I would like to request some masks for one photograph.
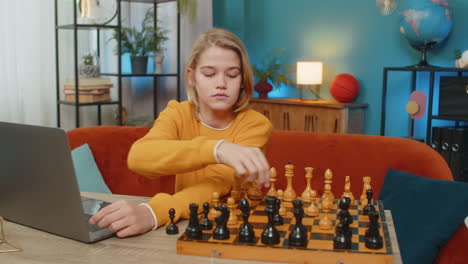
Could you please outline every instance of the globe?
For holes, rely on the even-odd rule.
[[[453,21],[450,9],[448,4],[448,0],[408,0],[407,4],[403,10],[400,23],[400,31],[402,34],[409,42],[412,47],[423,52],[422,62],[425,61],[425,52],[446,39],[452,30]]]

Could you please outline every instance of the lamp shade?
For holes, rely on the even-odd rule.
[[[297,62],[297,84],[306,85],[322,84],[322,77],[323,67],[322,62]]]

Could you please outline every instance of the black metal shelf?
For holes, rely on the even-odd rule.
[[[119,29],[119,26],[117,25],[107,25],[89,24],[69,24],[65,25],[60,25],[55,28],[60,29],[73,30],[76,28],[82,30],[87,30],[106,29]]]
[[[101,73],[102,76],[114,76],[119,77],[117,76],[126,77],[177,77],[180,75],[176,73],[170,73],[152,74],[149,73],[145,74],[140,74],[124,73],[118,74],[120,73]]]
[[[445,120],[456,121],[468,121],[468,117],[466,116],[447,116],[433,115],[432,118],[433,119]]]
[[[412,65],[414,66],[398,67],[385,67],[384,70],[391,71],[408,71],[427,72],[468,72],[468,68],[448,68],[444,67],[426,66],[416,66]]]
[[[58,104],[69,105],[77,106],[75,105],[82,106],[86,106],[103,105],[110,105],[119,104],[119,101],[111,101],[93,102],[79,103],[77,104],[74,102],[67,101],[63,100],[58,101]]]
[[[425,140],[426,144],[430,144],[432,123],[432,119],[436,119],[456,121],[468,121],[468,117],[461,117],[432,115],[435,74],[437,72],[454,72],[458,73],[458,76],[462,76],[462,73],[468,72],[468,68],[450,68],[430,66],[426,66],[412,65],[414,66],[398,67],[384,67],[383,72],[383,90],[382,95],[381,118],[380,135],[384,136],[385,134],[386,101],[387,87],[387,82],[388,72],[395,71],[407,71],[412,73],[411,80],[411,92],[416,91],[416,86],[417,72],[429,72],[430,76],[429,83],[429,91],[427,109],[428,116],[426,126],[426,135]],[[409,125],[409,137],[413,137],[414,133],[414,120],[410,118]]]
[[[121,113],[123,108],[122,103],[122,79],[134,77],[153,77],[153,114],[156,119],[158,113],[157,100],[159,96],[158,94],[160,86],[160,78],[165,77],[174,77],[177,79],[176,94],[176,98],[179,102],[181,97],[180,84],[180,31],[180,15],[177,11],[177,22],[176,26],[177,38],[176,61],[177,69],[175,73],[169,73],[153,74],[155,73],[142,74],[122,73],[122,56],[117,56],[117,73],[101,73],[101,76],[113,76],[117,78],[117,82],[113,84],[117,89],[117,94],[113,101],[103,102],[72,102],[61,99],[60,72],[61,67],[59,57],[59,31],[68,30],[73,33],[73,58],[74,72],[73,77],[75,80],[75,94],[80,93],[77,87],[79,77],[78,70],[78,32],[84,30],[95,30],[97,33],[97,55],[100,56],[100,50],[102,45],[100,44],[101,32],[108,30],[117,30],[120,32],[122,28],[122,17],[121,2],[137,3],[144,3],[153,5],[154,11],[154,22],[156,27],[157,20],[157,12],[158,4],[177,1],[175,0],[117,0],[117,14],[111,25],[91,24],[85,24],[79,23],[77,18],[78,8],[76,4],[72,5],[73,22],[70,24],[59,24],[58,19],[58,2],[63,0],[55,0],[55,34],[56,84],[57,127],[61,127],[61,106],[66,105],[73,106],[75,110],[75,126],[77,129],[80,125],[80,113],[79,108],[83,106],[95,106],[97,110],[97,115],[98,125],[101,125],[101,106],[106,105],[118,105],[118,113]],[[120,33],[118,38],[117,53],[120,54],[122,50],[121,44]],[[122,124],[122,115],[119,115],[119,123]]]

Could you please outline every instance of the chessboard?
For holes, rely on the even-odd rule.
[[[364,236],[369,224],[369,216],[363,214],[362,208],[357,200],[349,209],[354,222],[349,226],[352,233],[352,245],[350,250],[334,249],[333,242],[335,229],[323,230],[319,228],[319,221],[323,214],[321,208],[319,216],[315,217],[304,215],[302,222],[307,229],[307,237],[308,241],[306,247],[290,246],[288,240],[289,234],[295,221],[292,210],[293,206],[291,202],[282,202],[287,212],[283,217],[284,224],[276,227],[280,234],[280,243],[275,245],[266,245],[261,242],[261,235],[268,221],[265,209],[265,199],[258,201],[251,201],[249,222],[253,225],[255,234],[255,241],[251,243],[239,243],[239,227],[242,222],[241,213],[238,207],[234,210],[239,219],[235,225],[228,225],[230,232],[230,238],[226,240],[217,240],[212,237],[213,230],[204,230],[201,239],[189,239],[184,232],[177,242],[177,253],[179,254],[250,260],[255,260],[275,262],[302,263],[394,263],[393,251],[387,221],[382,202],[377,200],[372,201],[379,215],[378,225],[380,234],[383,238],[383,248],[374,250],[365,247]],[[328,215],[334,227],[337,223],[336,217],[338,210],[338,200],[335,200],[332,211]],[[240,201],[236,201],[237,206]],[[303,204],[305,209],[307,204]]]

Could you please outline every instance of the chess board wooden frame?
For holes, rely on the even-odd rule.
[[[239,220],[237,224],[228,226],[231,233],[230,240],[216,240],[211,237],[212,230],[203,230],[203,238],[199,240],[188,239],[184,232],[177,242],[177,253],[179,254],[225,258],[278,262],[299,263],[394,263],[393,249],[382,201],[373,201],[379,214],[379,229],[384,241],[383,249],[376,250],[366,249],[364,241],[364,234],[369,223],[368,216],[362,215],[362,210],[356,203],[349,210],[355,221],[350,226],[353,233],[352,250],[333,250],[333,236],[335,232],[334,228],[330,230],[320,230],[318,226],[319,218],[304,215],[303,224],[308,228],[308,244],[306,248],[288,246],[289,230],[295,222],[292,212],[292,202],[284,202],[287,212],[284,218],[285,224],[277,227],[281,235],[280,244],[271,246],[262,244],[260,239],[263,228],[267,222],[267,217],[264,211],[264,200],[260,203],[252,203],[251,215],[249,221],[254,227],[256,243],[238,243],[238,228],[241,223],[240,210],[236,209]],[[334,227],[336,225],[337,201],[335,201],[334,208],[329,215]]]

